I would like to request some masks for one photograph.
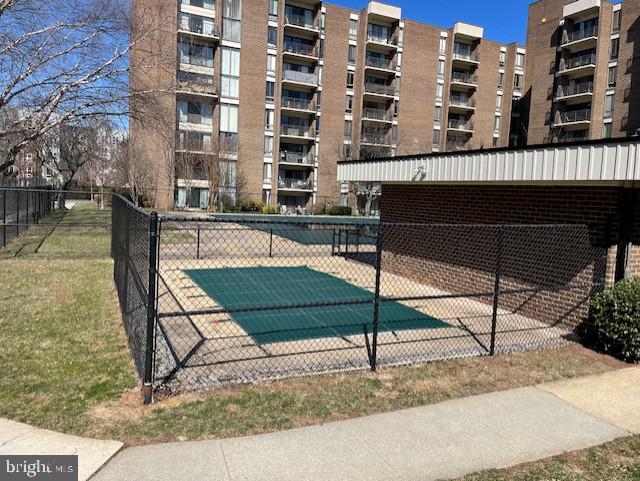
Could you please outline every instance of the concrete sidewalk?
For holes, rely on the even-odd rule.
[[[631,368],[612,373],[549,385],[512,390],[445,402],[440,404],[313,427],[250,437],[212,441],[164,444],[126,449],[92,479],[99,481],[142,480],[165,481],[238,481],[242,480],[261,481],[361,481],[423,481],[453,478],[481,470],[506,467],[604,443],[637,432],[640,427],[640,368]]]
[[[88,480],[97,470],[120,450],[124,446],[122,442],[93,440],[54,432],[3,419],[0,419],[0,455],[78,455],[79,481]]]

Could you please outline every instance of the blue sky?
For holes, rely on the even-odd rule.
[[[403,17],[443,27],[451,27],[457,20],[485,27],[485,38],[506,43],[517,42],[524,45],[526,40],[528,6],[534,0],[410,0],[378,0],[384,2],[402,7]],[[366,6],[368,0],[328,0],[328,2],[360,10]]]

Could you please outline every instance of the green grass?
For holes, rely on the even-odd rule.
[[[222,389],[207,393],[182,395],[163,400],[152,406],[143,406],[135,372],[125,337],[112,278],[113,266],[107,252],[98,250],[93,257],[82,256],[83,250],[78,251],[76,230],[57,226],[43,245],[52,237],[59,239],[47,250],[33,248],[35,232],[28,233],[0,255],[0,284],[5,286],[0,303],[0,362],[4,370],[0,380],[0,416],[41,427],[83,436],[119,439],[131,444],[190,439],[208,439],[252,434],[315,424],[439,402],[449,399],[610,371],[622,367],[621,363],[576,347],[552,351],[516,354],[494,358],[475,358],[433,363],[421,367],[385,369],[376,374],[364,372],[319,376]],[[82,218],[85,223],[106,219],[108,215],[86,204],[46,219],[51,223],[65,223]],[[89,233],[97,243],[109,233]]]
[[[574,452],[548,459],[503,470],[494,470],[470,475],[460,479],[459,481],[601,481],[635,481],[640,480],[640,435],[617,440],[594,448]]]

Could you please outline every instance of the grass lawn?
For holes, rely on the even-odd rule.
[[[187,394],[171,398],[152,406],[143,406],[124,332],[112,279],[113,267],[106,248],[83,258],[76,229],[57,227],[40,246],[45,247],[51,237],[57,238],[50,250],[33,248],[40,243],[36,231],[26,235],[0,254],[0,283],[6,286],[0,300],[0,359],[4,371],[0,379],[0,416],[46,428],[85,436],[119,439],[131,444],[176,440],[219,438],[280,430],[439,402],[444,400],[608,371],[622,367],[621,363],[579,347],[490,358],[474,358],[439,362],[417,367],[385,369],[376,374],[365,372],[319,376],[224,389],[202,394]],[[86,204],[58,214],[67,225],[73,218],[98,219],[105,214]],[[108,246],[108,229],[88,234],[92,247]]]
[[[640,479],[640,435],[617,440],[607,444],[589,449],[570,453],[552,458],[507,469],[484,472],[467,476],[457,481],[604,481],[636,481]]]

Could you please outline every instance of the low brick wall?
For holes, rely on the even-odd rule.
[[[575,328],[585,320],[592,291],[613,280],[615,266],[615,253],[618,240],[621,189],[613,188],[509,186],[426,186],[384,185],[382,197],[382,220],[386,223],[408,223],[433,224],[429,227],[389,227],[383,233],[383,270],[397,273],[448,292],[461,293],[493,291],[498,251],[501,245],[502,289],[534,288],[536,292],[510,294],[501,297],[500,307],[555,325]],[[496,229],[480,226],[476,224],[535,224],[537,228]],[[571,227],[550,227],[555,224],[575,224]],[[637,257],[632,261],[636,269],[640,266]],[[580,285],[572,289],[561,289],[574,284]],[[637,228],[633,240],[640,239]],[[491,303],[490,296],[480,299]]]

